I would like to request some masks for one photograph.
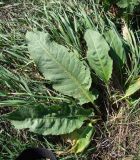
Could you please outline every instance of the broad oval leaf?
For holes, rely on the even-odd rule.
[[[57,135],[70,133],[79,128],[83,125],[83,121],[87,119],[89,115],[93,114],[92,113],[92,110],[84,109],[80,107],[70,106],[55,106],[47,107],[47,108],[42,105],[37,105],[39,106],[23,107],[22,107],[11,113],[5,116],[11,121],[11,123],[18,129],[23,129],[27,128],[32,132],[34,132],[43,135]]]
[[[116,69],[119,68],[119,72],[121,70],[124,63],[125,61],[126,63],[126,55],[122,40],[121,39],[121,38],[117,32],[114,28],[111,29],[104,33],[105,38],[112,50],[110,51],[110,55],[113,60],[114,64],[116,65]]]
[[[41,72],[42,72],[46,79],[51,81],[54,89],[64,94],[65,95],[71,96],[79,100],[79,103],[82,104],[89,102],[93,102],[96,98],[96,96],[92,95],[89,91],[89,89],[91,85],[91,79],[89,67],[84,65],[84,62],[80,61],[77,56],[73,53],[69,53],[67,48],[54,42],[50,41],[49,36],[47,33],[37,31],[35,32],[27,32],[26,39],[27,37],[28,43],[28,48],[30,53],[32,57],[35,61]]]
[[[89,63],[91,67],[100,78],[106,83],[108,82],[111,77],[112,71],[112,63],[113,63],[111,58],[109,57],[108,53],[110,49],[109,45],[107,43],[104,38],[99,32],[91,30],[87,30],[84,37],[87,43],[88,48],[87,57]]]

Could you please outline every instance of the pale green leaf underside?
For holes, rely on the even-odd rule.
[[[95,72],[103,81],[107,83],[111,77],[112,71],[112,64],[113,64],[112,60],[109,56],[108,53],[110,49],[109,45],[107,43],[103,37],[99,32],[91,30],[87,30],[84,37],[87,43],[88,48],[87,57],[89,63],[91,67]]]
[[[34,132],[43,135],[57,135],[64,134],[72,132],[76,129],[81,127],[83,123],[83,121],[87,119],[87,118],[92,112],[93,111],[89,110],[72,106],[64,106],[60,107],[58,106],[54,106],[47,108],[46,108],[43,106],[35,106],[31,107],[22,107],[6,116],[16,128],[19,129],[23,129],[27,128],[32,132]]]
[[[65,95],[71,96],[79,100],[79,103],[82,104],[89,102],[92,102],[97,98],[89,92],[89,89],[91,85],[91,80],[90,71],[88,67],[84,65],[84,63],[78,59],[78,57],[73,53],[69,53],[67,48],[54,42],[50,41],[49,36],[47,33],[37,31],[35,32],[27,32],[26,39],[27,37],[28,43],[28,48],[30,53],[32,57],[35,61],[40,70],[45,77],[46,79],[51,81],[54,89],[64,94]]]

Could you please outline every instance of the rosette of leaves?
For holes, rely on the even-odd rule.
[[[91,77],[91,71],[93,71],[97,76],[100,79],[105,83],[108,84],[111,77],[113,61],[109,55],[110,46],[106,41],[103,35],[102,35],[97,31],[87,30],[85,34],[85,38],[87,45],[88,49],[87,54],[87,61],[78,59],[80,56],[70,51],[65,47],[51,40],[49,34],[39,31],[27,32],[26,36],[28,43],[28,49],[31,56],[39,70],[43,75],[47,81],[49,81],[53,89],[68,97],[70,97],[77,102],[77,105],[73,105],[65,103],[59,105],[59,102],[57,105],[47,106],[37,104],[36,106],[27,106],[21,107],[15,111],[11,113],[6,116],[12,123],[17,129],[22,129],[27,128],[31,131],[39,134],[46,135],[59,135],[63,134],[76,133],[80,128],[80,133],[83,127],[83,134],[79,135],[76,134],[75,141],[72,151],[78,153],[83,151],[88,145],[92,136],[95,131],[94,127],[91,125],[93,116],[94,114],[93,109],[86,109],[81,106],[86,103],[90,103],[94,106],[94,102],[97,98],[97,94],[94,88],[91,89],[92,78]],[[88,125],[90,122],[90,128]]]

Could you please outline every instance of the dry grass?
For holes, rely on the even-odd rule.
[[[110,115],[108,121],[105,123],[104,128],[106,128],[106,135],[104,138],[97,140],[97,145],[98,151],[96,157],[100,157],[101,160],[139,160],[140,158],[139,152],[140,150],[140,112],[139,105],[138,105],[134,108],[129,107],[131,106],[122,107],[118,113],[113,113],[115,114]]]

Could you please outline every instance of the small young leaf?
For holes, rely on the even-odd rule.
[[[138,8],[140,8],[136,6],[140,5],[140,0],[120,0],[117,2],[117,6],[121,8],[122,8],[128,12],[126,13],[133,13],[136,7]]]
[[[72,148],[71,147],[70,152],[75,153],[79,153],[84,151],[87,147],[91,141],[91,137],[92,137],[95,131],[95,127],[94,129],[93,126],[90,124],[87,125],[89,126],[86,126],[74,131],[75,132],[71,133],[71,139],[73,140],[74,144]]]
[[[130,7],[134,9],[134,7],[140,4],[140,0],[119,0],[117,3],[117,5],[121,8],[129,8],[127,7],[131,8]],[[133,11],[133,10],[132,9],[132,11]]]
[[[82,125],[84,120],[85,120],[92,114],[92,110],[86,109],[80,108],[82,107],[68,106],[65,105],[61,107],[59,106],[57,106],[45,107],[41,105],[37,105],[39,106],[23,107],[22,107],[11,113],[5,116],[11,121],[11,123],[18,129],[22,129],[29,128],[30,131],[33,132],[44,135],[57,135],[69,133],[73,132],[76,129],[80,128]]]
[[[37,31],[35,32],[27,32],[26,39],[27,37],[28,43],[28,48],[30,53],[32,57],[35,61],[39,69],[42,73],[46,79],[51,81],[54,89],[66,95],[71,96],[79,100],[79,103],[82,104],[89,102],[93,103],[96,98],[96,94],[92,95],[89,91],[89,89],[91,85],[91,79],[89,67],[84,65],[84,62],[80,61],[77,56],[73,53],[69,53],[67,48],[54,42],[50,41],[49,36],[47,33]]]
[[[112,64],[113,64],[112,60],[109,56],[108,53],[110,49],[109,45],[107,43],[104,38],[99,32],[91,30],[87,30],[85,34],[85,39],[87,43],[88,48],[87,57],[89,63],[91,67],[100,78],[106,83],[108,82],[111,77],[112,71]]]
[[[138,78],[134,83],[129,86],[125,93],[125,96],[123,97],[127,97],[130,96],[136,92],[140,89],[140,78]]]

